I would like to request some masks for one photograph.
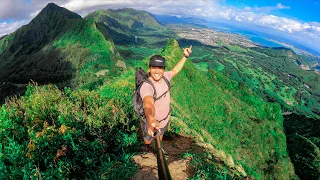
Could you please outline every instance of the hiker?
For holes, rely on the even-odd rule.
[[[166,66],[165,62],[165,58],[159,55],[155,55],[150,58],[149,65],[149,73],[150,75],[149,79],[152,82],[153,86],[149,83],[145,82],[142,85],[140,89],[140,95],[142,99],[143,103],[144,114],[147,122],[141,121],[141,125],[143,133],[144,139],[145,144],[150,144],[154,138],[154,132],[158,131],[160,134],[160,139],[162,142],[163,135],[167,129],[169,124],[169,119],[171,114],[170,99],[170,87],[169,83],[171,79],[179,73],[183,67],[187,59],[190,55],[192,51],[192,44],[190,47],[183,49],[184,55],[178,63],[174,67],[171,71],[165,71]],[[154,93],[155,91],[158,97],[154,97]],[[155,89],[154,92],[153,85]]]

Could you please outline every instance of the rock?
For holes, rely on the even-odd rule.
[[[236,166],[235,164],[235,169],[244,177],[248,176],[247,175],[243,167],[242,166],[237,164]]]
[[[126,65],[124,61],[118,60],[116,66],[123,68],[121,69],[126,69]]]

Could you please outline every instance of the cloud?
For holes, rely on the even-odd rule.
[[[285,6],[280,3],[279,3],[275,6],[266,6],[260,7],[256,6],[252,7],[245,7],[244,10],[247,11],[253,11],[263,13],[269,13],[271,11],[275,11],[284,9],[288,9],[292,8],[289,6]]]
[[[9,19],[12,20],[17,21],[26,20],[30,20],[35,12],[40,10],[46,6],[46,5],[52,1],[48,0],[32,0],[28,1],[24,0],[4,0],[0,1],[0,20],[5,21]],[[54,0],[54,3],[59,4],[61,4],[65,2],[64,0]]]
[[[14,0],[12,1],[7,0],[3,1],[0,1],[0,36],[14,31],[19,27],[27,23],[39,13],[41,9],[45,7],[48,2],[53,2],[60,6],[64,7],[81,15],[84,16],[93,11],[100,9],[117,9],[126,7],[140,10],[144,10],[154,14],[163,14],[181,16],[192,16],[214,21],[226,21],[230,23],[239,23],[249,28],[262,27],[258,30],[265,31],[265,29],[286,33],[286,37],[292,36],[291,37],[300,41],[304,40],[310,42],[320,42],[320,23],[316,22],[302,22],[288,18],[275,16],[270,12],[286,9],[290,9],[290,7],[279,3],[274,6],[266,6],[260,7],[256,6],[252,7],[248,6],[242,9],[220,5],[225,3],[223,0],[200,0],[196,1],[192,0],[119,0],[112,0],[29,0],[28,2],[24,0]]]
[[[22,26],[27,23],[27,21],[23,21],[9,22],[5,21],[1,23],[0,24],[0,37],[4,36],[5,35],[9,33],[7,32],[14,32],[14,31]]]
[[[278,3],[277,6],[278,9],[290,9],[290,7],[288,6],[284,6],[280,3]]]

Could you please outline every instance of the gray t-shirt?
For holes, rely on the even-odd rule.
[[[155,101],[155,119],[159,121],[162,120],[160,123],[160,128],[161,128],[165,127],[169,120],[170,116],[167,117],[168,114],[170,110],[170,91],[167,93],[161,98],[159,100]],[[157,82],[153,82],[154,85],[156,89],[157,97],[161,96],[164,92],[168,90],[168,86],[165,81],[166,80],[161,79],[161,80]],[[151,96],[153,97],[154,92],[153,88],[150,84],[146,83],[145,83],[141,86],[140,93],[142,100],[147,96]],[[164,76],[170,81],[173,75],[173,72],[171,71],[167,71],[166,73],[165,71],[163,76]],[[162,119],[166,118],[165,120]]]

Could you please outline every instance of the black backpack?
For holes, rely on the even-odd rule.
[[[148,83],[152,86],[154,90],[154,94],[153,95],[154,101],[156,101],[163,97],[165,94],[169,92],[171,87],[169,81],[164,75],[163,78],[168,86],[168,90],[162,94],[162,95],[157,98],[157,93],[155,88],[151,80],[149,79],[150,75],[150,74],[145,72],[142,68],[136,68],[135,78],[136,86],[133,96],[133,105],[136,112],[142,119],[145,119],[144,111],[143,106],[143,101],[141,97],[140,92],[141,87],[144,82]],[[170,112],[169,113],[170,115]]]

